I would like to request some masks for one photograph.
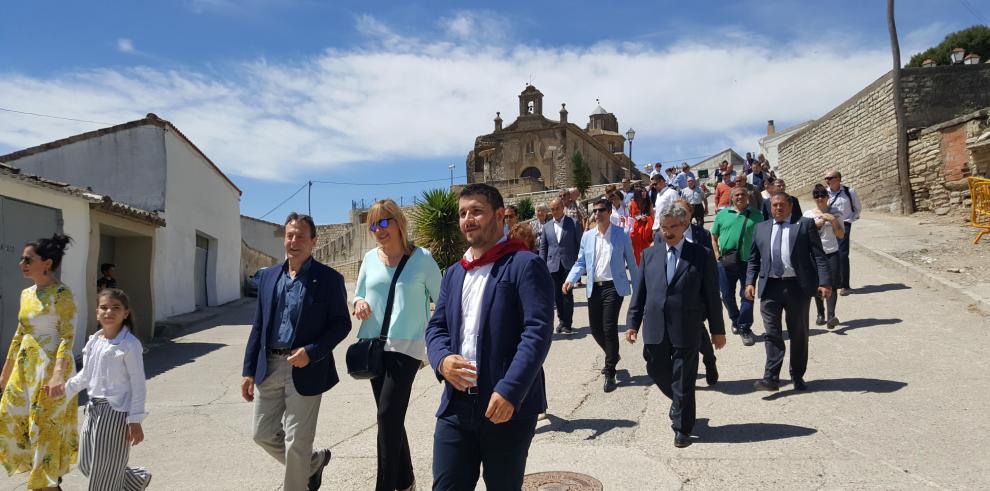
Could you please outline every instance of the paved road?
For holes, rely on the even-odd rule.
[[[794,393],[789,385],[774,395],[752,392],[751,383],[762,374],[763,345],[746,348],[733,336],[718,360],[723,382],[698,394],[697,443],[686,449],[674,449],[667,414],[668,403],[645,375],[640,346],[623,345],[619,389],[611,394],[602,393],[599,369],[604,358],[588,333],[584,303],[579,297],[575,335],[556,338],[546,365],[552,417],[540,424],[531,452],[528,471],[567,470],[587,473],[601,480],[608,490],[680,489],[945,488],[990,488],[990,395],[990,363],[984,353],[990,342],[990,322],[940,292],[907,284],[901,275],[854,254],[856,294],[839,300],[839,318],[847,322],[833,333],[814,328],[808,375],[810,392]],[[217,325],[154,348],[147,358],[150,414],[145,427],[147,441],[134,449],[131,460],[154,470],[154,489],[279,489],[282,469],[250,441],[251,405],[241,401],[239,389],[241,358],[251,312],[243,308],[222,317]],[[368,383],[346,379],[323,398],[317,442],[334,448],[326,489],[371,490],[375,471],[375,408]],[[416,380],[407,424],[421,490],[429,488],[433,424],[440,387],[427,369]],[[23,477],[0,478],[0,489],[23,489]],[[76,470],[66,478],[65,490],[85,488]]]

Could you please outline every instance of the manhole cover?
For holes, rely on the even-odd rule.
[[[590,476],[573,472],[559,471],[550,471],[531,474],[525,476],[522,489],[526,491],[602,491],[603,487],[602,483],[596,479]]]

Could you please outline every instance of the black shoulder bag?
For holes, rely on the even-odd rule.
[[[737,241],[737,247],[734,249],[730,249],[722,252],[720,261],[721,261],[723,267],[728,269],[735,268],[742,264],[739,251],[742,246],[742,239],[745,229],[746,221],[748,218],[748,208],[741,214],[743,217],[743,221]]]
[[[346,354],[346,363],[348,374],[357,379],[370,379],[378,377],[384,374],[384,350],[387,339],[397,281],[410,255],[404,255],[400,261],[393,276],[389,290],[381,330],[379,337],[360,339],[348,347]]]

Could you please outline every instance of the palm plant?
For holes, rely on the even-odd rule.
[[[535,216],[535,209],[533,203],[531,199],[527,197],[520,200],[516,203],[517,209],[518,209],[519,219],[523,221],[531,219]]]
[[[458,212],[459,198],[458,193],[447,189],[435,189],[424,191],[412,214],[414,243],[429,250],[443,271],[460,258],[467,247],[459,228],[459,219]]]

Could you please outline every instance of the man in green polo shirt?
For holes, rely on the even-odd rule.
[[[749,191],[744,187],[736,187],[731,190],[730,196],[733,206],[722,210],[717,213],[711,230],[713,250],[717,261],[722,302],[729,314],[732,324],[732,332],[741,336],[744,346],[752,346],[755,342],[751,329],[753,321],[753,301],[746,298],[744,294],[746,271],[746,264],[749,258],[756,224],[765,220],[761,212],[749,207]],[[735,298],[737,285],[739,289],[740,302],[738,306]]]

